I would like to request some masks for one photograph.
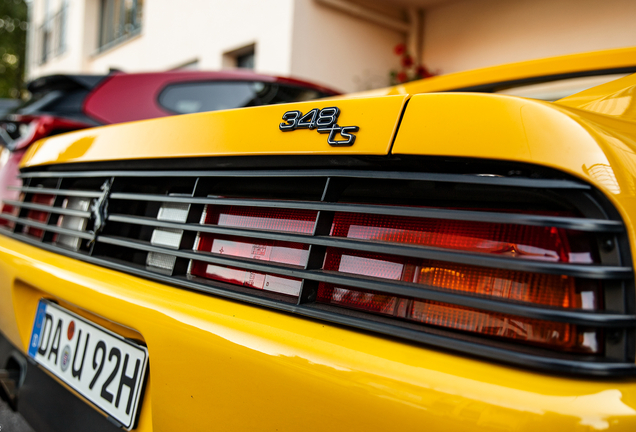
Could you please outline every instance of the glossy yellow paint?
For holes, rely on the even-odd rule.
[[[611,199],[627,223],[633,249],[636,250],[635,226],[636,222],[636,122],[626,117],[607,116],[580,109],[573,109],[550,103],[515,97],[464,93],[415,95],[410,100],[392,150],[393,154],[465,157],[524,162],[550,167],[573,175],[595,185]],[[631,111],[636,101],[631,100]],[[611,105],[611,98],[605,101]]]
[[[614,49],[590,52],[538,59],[442,75],[385,88],[345,95],[345,97],[368,97],[403,94],[415,94],[445,91],[459,89],[486,84],[520,80],[533,77],[566,74],[575,72],[613,69],[625,67],[636,66],[636,47]]]
[[[333,102],[318,101],[203,113],[90,129],[52,137],[38,142],[29,149],[22,161],[23,167],[54,163],[82,162],[150,158],[170,158],[212,156],[310,154],[371,155],[382,155],[388,153],[407,96],[396,96],[387,98],[361,99],[338,102],[341,113],[337,121],[340,126],[359,126],[355,145],[348,147],[332,147],[327,142],[327,135],[319,133],[315,130],[301,129],[289,132],[281,132],[279,128],[284,112],[294,109],[306,113],[312,109],[333,106]]]
[[[537,373],[409,344],[148,281],[64,257],[0,236],[0,328],[16,346],[26,349],[38,299],[48,297],[118,333],[142,339],[148,344],[151,368],[149,386],[142,413],[141,430],[207,430],[215,427],[231,430],[263,429],[292,430],[392,430],[555,431],[636,430],[636,379],[594,380]],[[282,133],[277,127],[285,110],[330,106],[333,102],[308,103],[183,116],[83,131],[39,142],[24,161],[25,167],[74,162],[202,156],[309,154],[388,154],[483,158],[536,164],[557,169],[594,184],[616,205],[628,228],[632,250],[636,250],[636,126],[633,76],[565,99],[554,104],[506,96],[453,93],[412,96],[404,110],[409,95],[337,102],[342,111],[338,124],[361,126],[353,148],[328,147],[325,136],[309,130]],[[634,50],[614,50],[619,57]]]
[[[636,103],[635,99],[636,93],[636,73],[635,74],[603,84],[562,99],[554,102],[559,105],[575,108],[615,117],[619,117],[628,120],[636,121]]]
[[[42,296],[73,305],[75,311],[89,310],[112,328],[130,328],[142,335],[148,346],[151,368],[140,430],[208,430],[217,426],[227,430],[277,429],[281,431],[346,430],[425,430],[524,431],[603,430],[632,431],[636,426],[636,381],[585,380],[539,374],[405,344],[198,293],[173,288],[67,258],[3,237],[0,242],[0,283],[10,289],[0,290],[0,325],[14,344],[26,350],[30,328],[38,300]],[[22,305],[14,311],[14,302]]]

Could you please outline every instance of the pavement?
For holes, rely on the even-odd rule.
[[[0,400],[0,432],[34,432],[32,428],[28,425],[21,415],[12,411],[9,407],[4,401]]]

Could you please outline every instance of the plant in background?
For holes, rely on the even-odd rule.
[[[26,47],[27,13],[27,7],[24,0],[0,0],[0,98],[20,98],[23,85]]]
[[[390,83],[393,85],[404,83],[415,80],[431,77],[435,75],[435,74],[431,72],[422,64],[415,64],[412,56],[407,52],[405,44],[399,44],[393,49],[396,55],[400,56],[400,60],[401,68],[398,70],[392,70],[390,73]]]

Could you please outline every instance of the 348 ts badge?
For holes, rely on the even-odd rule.
[[[337,121],[340,111],[338,107],[327,107],[322,109],[315,108],[303,115],[302,112],[295,110],[285,112],[282,118],[286,123],[279,123],[279,129],[284,132],[293,131],[299,129],[316,129],[318,133],[328,134],[327,143],[335,147],[353,146],[357,136],[352,133],[359,131],[359,126],[338,126]],[[339,136],[344,139],[337,139]]]

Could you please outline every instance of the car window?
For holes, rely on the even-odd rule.
[[[513,86],[502,89],[495,90],[494,93],[516,96],[549,101],[555,101],[599,85],[627,76],[628,74],[611,74],[609,75],[604,75],[580,77],[548,81],[542,83]]]
[[[169,111],[180,114],[219,110],[271,104],[296,102],[328,96],[314,89],[275,83],[253,82],[242,81],[224,82],[214,81],[216,82],[202,82],[173,84],[166,87],[159,96],[159,104]]]

